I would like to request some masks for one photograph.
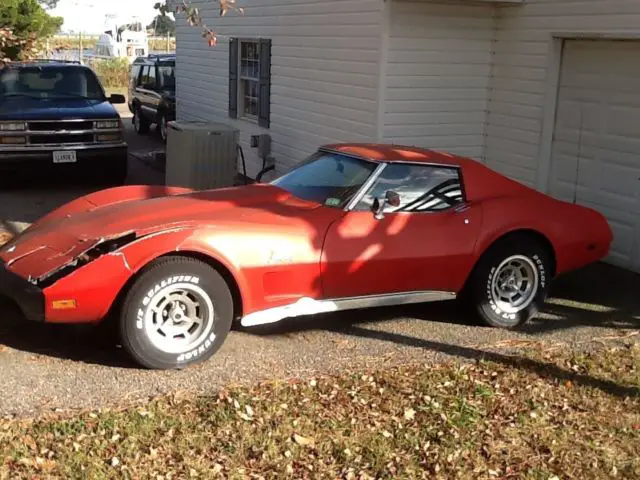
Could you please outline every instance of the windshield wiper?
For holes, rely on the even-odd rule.
[[[37,95],[34,95],[26,93],[18,93],[12,92],[14,93],[7,93],[0,95],[0,100],[1,98],[18,97],[22,97],[40,99],[41,97]]]

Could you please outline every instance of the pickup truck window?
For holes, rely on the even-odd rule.
[[[29,97],[41,99],[79,98],[104,101],[106,97],[95,74],[89,69],[81,67],[66,66],[41,68],[37,66],[6,67],[0,71],[0,100],[11,97]]]

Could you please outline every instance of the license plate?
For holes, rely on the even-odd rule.
[[[76,151],[53,151],[53,163],[73,163],[77,162]]]

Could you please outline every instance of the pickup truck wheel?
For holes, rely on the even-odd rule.
[[[134,129],[138,134],[144,134],[148,133],[150,128],[150,124],[148,120],[143,117],[141,109],[139,106],[135,106],[134,109],[133,123]]]
[[[233,299],[226,281],[215,269],[203,262],[192,258],[179,256],[158,259],[146,267],[126,295],[120,317],[120,335],[123,347],[140,365],[152,369],[179,369],[205,361],[217,352],[225,340],[231,328],[233,316]]]
[[[499,241],[485,253],[475,271],[473,286],[472,300],[479,315],[486,324],[493,327],[510,329],[520,326],[536,315],[543,305],[548,292],[550,280],[550,259],[546,248],[533,238],[524,235]]]

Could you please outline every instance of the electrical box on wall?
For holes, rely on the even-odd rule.
[[[252,148],[258,148],[258,155],[261,159],[267,156],[271,153],[271,136],[267,134],[262,134],[258,135],[252,135],[250,140],[250,144]]]

